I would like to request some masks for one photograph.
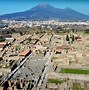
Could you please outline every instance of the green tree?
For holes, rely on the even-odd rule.
[[[72,36],[72,40],[74,43],[75,38],[73,34]]]
[[[66,37],[66,41],[69,41],[69,37],[67,33]]]
[[[89,29],[87,29],[86,28],[85,33],[89,33]]]

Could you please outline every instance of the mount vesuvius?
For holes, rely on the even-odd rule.
[[[29,10],[21,12],[12,13],[8,14],[0,15],[0,19],[7,19],[22,20],[47,20],[51,19],[66,20],[73,20],[71,21],[79,20],[83,20],[81,21],[85,20],[89,20],[89,15],[86,15],[81,13],[69,8],[62,9],[56,8],[48,4],[40,4],[34,7]]]

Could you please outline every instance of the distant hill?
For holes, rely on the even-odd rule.
[[[73,20],[71,21],[80,20],[89,20],[89,16],[78,12],[72,9],[68,8],[62,9],[56,8],[48,4],[40,4],[34,7],[29,10],[21,12],[14,13],[1,15],[0,18],[1,19],[8,19],[23,20],[29,20],[27,19],[34,20],[45,20],[52,19],[67,20]]]

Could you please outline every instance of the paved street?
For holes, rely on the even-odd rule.
[[[41,79],[39,81],[38,86],[37,84],[38,90],[41,90],[39,89],[43,87],[41,87],[43,83],[45,83],[47,79],[47,74],[46,76],[47,72],[48,69],[49,65],[49,64],[51,60],[52,53],[48,52],[47,53],[44,59],[48,60],[47,61],[45,64],[45,67],[43,72],[41,76]]]

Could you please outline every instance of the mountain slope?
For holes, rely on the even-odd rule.
[[[34,20],[41,20],[52,19],[67,20],[87,20],[88,19],[89,21],[89,16],[78,12],[69,8],[62,9],[56,8],[48,4],[41,4],[37,5],[37,6],[32,8],[32,9],[26,11],[14,13],[2,15],[1,14],[0,19],[9,19],[22,20],[26,19],[27,21],[27,19]]]

